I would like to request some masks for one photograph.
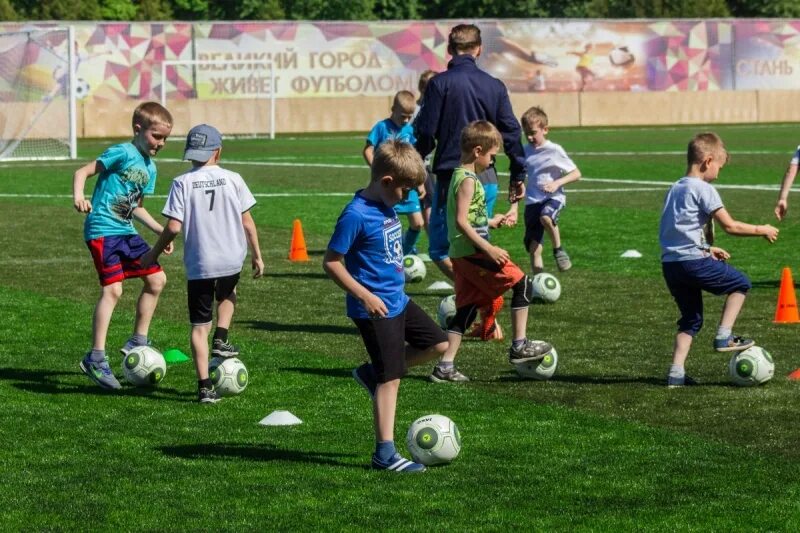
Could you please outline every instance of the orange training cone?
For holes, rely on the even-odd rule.
[[[794,285],[790,269],[785,266],[782,273],[779,295],[774,322],[777,323],[796,323],[800,322],[800,316],[797,309],[796,296]]]
[[[789,380],[800,380],[800,369],[797,369],[793,371],[787,376]]]
[[[289,256],[288,258],[292,261],[308,261],[309,259],[306,246],[300,219],[294,219],[293,228],[290,247]]]

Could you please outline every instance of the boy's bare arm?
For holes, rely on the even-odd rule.
[[[774,211],[777,219],[782,220],[788,210],[788,194],[798,172],[798,165],[794,164],[790,164],[785,173],[781,186],[777,203]]]
[[[367,165],[371,167],[374,156],[374,148],[371,144],[367,144],[363,150],[362,154],[367,164]]]
[[[731,235],[744,236],[761,236],[770,242],[774,242],[778,236],[779,230],[769,224],[759,225],[755,225],[734,220],[724,207],[714,211],[713,216],[715,220],[725,232]]]
[[[388,309],[383,301],[354,279],[346,269],[342,262],[343,256],[335,251],[327,249],[323,261],[323,268],[331,279],[341,288],[348,293],[362,302],[368,314],[375,317],[385,317],[388,313]]]
[[[181,232],[182,226],[182,222],[176,219],[170,218],[166,225],[160,233],[159,238],[150,251],[149,251],[140,258],[140,262],[144,269],[156,262],[162,252],[171,253],[173,246],[173,239]]]
[[[242,214],[242,222],[248,244],[250,248],[251,260],[251,264],[253,271],[253,277],[257,278],[262,276],[264,272],[264,264],[260,249],[256,226],[252,217],[251,213],[248,211]]]
[[[92,207],[90,201],[85,199],[84,192],[85,183],[87,179],[103,171],[105,166],[99,161],[95,160],[81,167],[74,172],[73,179],[73,205],[78,212],[87,213],[91,211]]]

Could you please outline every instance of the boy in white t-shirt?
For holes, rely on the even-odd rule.
[[[800,164],[800,146],[798,146],[792,158],[783,178],[779,194],[779,197],[774,210],[777,220],[782,221],[788,209],[788,196],[792,185],[798,172],[798,167]]]
[[[187,274],[189,315],[191,324],[191,343],[198,379],[198,399],[200,403],[216,403],[219,398],[209,378],[208,362],[209,358],[208,339],[212,322],[212,305],[215,298],[217,302],[217,326],[214,334],[212,355],[219,357],[236,357],[239,353],[237,347],[228,342],[228,329],[231,323],[236,301],[236,287],[249,245],[254,278],[260,277],[264,270],[255,224],[249,210],[257,203],[241,176],[218,166],[222,147],[221,135],[214,127],[203,124],[191,129],[187,137],[184,159],[192,161],[193,169],[174,179],[162,214],[169,219],[157,243],[141,260],[145,265],[156,261],[162,250],[182,231],[184,235],[184,262]]]
[[[734,335],[732,330],[751,285],[748,277],[727,263],[730,253],[712,245],[713,232],[705,230],[714,220],[731,236],[762,236],[771,243],[778,238],[778,230],[770,225],[754,225],[734,220],[724,206],[719,194],[710,183],[718,178],[720,170],[728,160],[728,154],[720,137],[710,132],[696,135],[688,145],[686,175],[671,186],[666,196],[659,227],[659,240],[662,252],[662,273],[667,286],[677,305],[681,316],[677,322],[678,328],[674,343],[672,364],[667,378],[667,387],[680,387],[697,383],[685,373],[685,362],[694,337],[704,324],[702,290],[726,297],[713,346],[717,352],[742,351],[754,345],[754,340]]]
[[[525,112],[521,118],[522,127],[529,144],[524,146],[525,166],[529,184],[526,189],[526,204],[524,216],[525,226],[524,246],[530,255],[531,267],[533,275],[543,272],[542,245],[543,236],[546,231],[549,236],[553,247],[553,254],[559,271],[565,271],[571,268],[571,261],[567,253],[563,250],[558,225],[558,217],[566,202],[563,186],[579,180],[581,176],[579,169],[567,155],[561,146],[546,139],[548,131],[548,117],[540,107],[532,107]]]

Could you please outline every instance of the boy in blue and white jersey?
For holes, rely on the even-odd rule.
[[[547,114],[539,107],[532,107],[525,112],[521,118],[522,127],[529,144],[524,146],[525,166],[529,184],[526,189],[526,204],[524,216],[525,226],[524,245],[530,256],[531,268],[534,275],[543,271],[542,246],[543,236],[545,231],[550,238],[553,249],[553,255],[559,271],[567,271],[572,265],[569,256],[563,249],[558,224],[559,215],[566,203],[564,186],[580,179],[581,175],[580,171],[561,146],[546,139],[549,130]]]
[[[346,293],[347,316],[351,318],[359,330],[371,361],[353,370],[354,379],[368,391],[373,401],[373,409],[376,446],[372,459],[372,468],[408,473],[426,470],[424,466],[404,458],[397,452],[394,442],[394,421],[399,384],[408,367],[422,364],[443,354],[448,348],[447,336],[438,325],[407,296],[404,290],[402,227],[393,207],[403,199],[408,191],[423,184],[426,174],[422,159],[411,144],[395,139],[391,139],[382,143],[375,152],[371,168],[371,181],[365,189],[359,190],[343,210],[337,222],[323,261],[324,270]]]
[[[149,327],[160,295],[166,283],[166,277],[158,263],[145,268],[139,260],[150,248],[138,234],[133,224],[134,217],[156,234],[161,234],[163,227],[143,208],[143,196],[154,192],[157,174],[155,164],[152,159],[164,145],[171,131],[173,120],[168,110],[154,101],[140,104],[134,111],[132,120],[133,138],[130,142],[111,146],[95,160],[76,170],[73,176],[73,205],[78,212],[87,214],[84,224],[84,238],[92,256],[102,290],[93,315],[93,346],[80,363],[81,370],[91,379],[103,388],[116,389],[122,388],[110,368],[105,350],[107,334],[112,314],[122,294],[122,281],[127,278],[140,277],[145,282],[137,304],[133,334],[120,351],[125,355],[134,347],[147,344]],[[90,202],[84,198],[84,188],[87,178],[100,174]]]
[[[367,137],[363,156],[368,165],[372,165],[375,150],[386,140],[395,139],[414,145],[416,141],[411,121],[415,114],[416,106],[414,95],[408,91],[399,91],[395,96],[391,111],[391,116],[375,124]],[[403,238],[403,254],[416,253],[415,247],[424,224],[420,199],[426,195],[424,183],[409,191],[407,197],[395,206],[395,211],[399,214],[405,214],[408,218],[409,226]]]
[[[168,218],[165,230],[151,251],[141,259],[145,265],[155,262],[161,252],[182,232],[184,236],[184,263],[186,270],[189,318],[191,325],[191,344],[198,380],[198,401],[203,404],[216,403],[220,399],[209,377],[209,357],[208,338],[212,324],[214,299],[217,303],[217,323],[213,337],[212,356],[226,358],[239,356],[239,349],[229,341],[228,336],[237,298],[236,289],[249,246],[254,279],[260,277],[264,269],[255,223],[250,212],[256,201],[240,174],[219,167],[222,149],[222,139],[219,130],[205,123],[191,128],[187,136],[184,159],[192,162],[193,169],[174,179],[162,214]]]
[[[751,286],[749,278],[726,262],[731,255],[723,249],[713,246],[713,231],[706,231],[715,220],[729,235],[744,236],[762,236],[770,242],[777,240],[778,230],[770,225],[754,225],[734,220],[724,206],[718,192],[711,184],[729,159],[721,138],[710,132],[696,135],[688,146],[686,175],[671,186],[665,198],[659,229],[659,240],[662,251],[662,274],[681,314],[674,343],[672,363],[667,379],[667,385],[674,388],[697,383],[685,373],[685,362],[694,337],[704,324],[702,290],[726,297],[713,346],[717,352],[742,351],[754,345],[754,341],[733,334],[732,329]]]

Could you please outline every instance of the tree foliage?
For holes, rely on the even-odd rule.
[[[0,0],[0,21],[29,20],[131,20],[144,21],[167,20],[432,20],[442,19],[469,20],[479,18],[696,18],[725,17],[800,17],[800,0],[676,0],[518,0],[514,2],[499,2],[493,0],[409,0],[402,2],[387,0],[66,0]]]

